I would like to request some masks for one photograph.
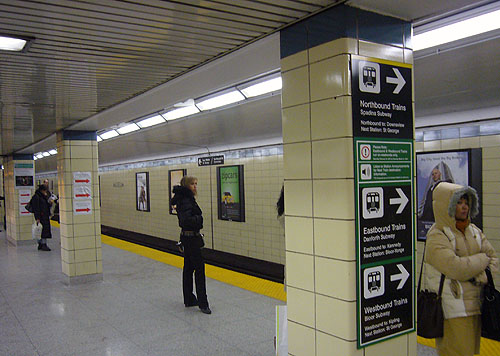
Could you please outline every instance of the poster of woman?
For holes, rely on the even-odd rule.
[[[434,222],[434,217],[432,205],[432,193],[436,186],[441,182],[448,182],[463,185],[470,185],[469,180],[469,151],[454,151],[447,152],[421,153],[417,154],[417,202],[418,206],[417,215],[417,236],[419,240],[425,240],[427,232]]]
[[[142,172],[140,173],[136,173],[136,210],[141,211],[148,212],[150,211],[149,194],[149,172]]]
[[[169,170],[169,198],[170,214],[175,215],[177,215],[176,208],[175,206],[171,204],[171,201],[173,197],[173,187],[180,184],[181,179],[187,174],[187,170],[185,169],[178,169],[176,170]]]

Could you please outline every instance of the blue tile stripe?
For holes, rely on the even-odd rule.
[[[63,140],[91,140],[96,141],[97,139],[97,135],[96,131],[90,131],[70,130],[64,130],[63,133]]]
[[[280,33],[280,37],[281,59],[304,50],[341,38],[351,38],[368,41],[376,43],[409,48],[411,45],[411,23],[406,21],[388,16],[378,14],[345,5],[340,5],[328,9],[316,15],[306,19],[284,29]]]

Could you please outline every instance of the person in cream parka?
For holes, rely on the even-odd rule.
[[[445,320],[443,338],[436,339],[436,345],[440,356],[471,356],[479,353],[481,328],[480,312],[482,287],[487,281],[485,269],[489,267],[492,272],[498,271],[498,259],[492,246],[478,227],[470,223],[470,219],[476,216],[478,212],[478,199],[476,191],[472,188],[450,183],[442,182],[433,191],[433,207],[435,222],[427,234],[425,262],[426,262],[426,288],[438,292],[441,274],[446,275],[442,296],[443,311]]]

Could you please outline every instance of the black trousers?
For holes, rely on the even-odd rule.
[[[205,266],[201,252],[201,248],[203,245],[202,237],[198,236],[181,236],[181,240],[184,248],[183,286],[184,305],[193,305],[197,301],[200,308],[205,308],[209,306],[206,291]],[[193,293],[193,273],[194,273],[196,289],[196,297]]]

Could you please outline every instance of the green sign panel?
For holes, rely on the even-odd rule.
[[[244,206],[244,197],[243,192],[244,188],[243,181],[243,166],[240,165],[236,166],[232,166],[218,167],[218,216],[222,220],[241,221],[239,222],[245,221]]]

